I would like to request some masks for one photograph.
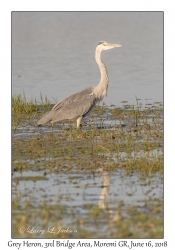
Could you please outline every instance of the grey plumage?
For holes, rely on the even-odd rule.
[[[122,45],[114,44],[110,44],[106,42],[103,41],[98,44],[96,50],[95,57],[96,61],[99,66],[101,74],[101,79],[98,85],[94,87],[90,87],[77,93],[70,96],[55,104],[53,108],[37,121],[37,125],[42,125],[48,122],[54,123],[63,120],[68,120],[77,119],[77,127],[79,128],[82,118],[86,116],[98,102],[102,100],[105,95],[106,95],[108,86],[108,76],[106,67],[104,63],[102,62],[101,57],[101,51],[114,48],[116,47],[120,47]]]

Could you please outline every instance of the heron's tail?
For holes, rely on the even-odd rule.
[[[53,112],[52,110],[48,112],[43,115],[37,122],[38,127],[40,125],[41,125],[45,124],[51,121],[53,116],[55,112]]]

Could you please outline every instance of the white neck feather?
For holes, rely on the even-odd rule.
[[[101,78],[99,83],[94,89],[94,93],[99,100],[99,101],[102,100],[107,93],[108,83],[108,77],[106,65],[104,63],[101,59],[101,51],[102,51],[101,49],[97,47],[96,50],[95,54],[95,58],[100,70],[101,74]]]

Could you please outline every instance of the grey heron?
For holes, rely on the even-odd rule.
[[[102,100],[107,93],[108,83],[108,75],[106,66],[102,60],[101,59],[101,52],[104,50],[113,49],[111,48],[121,47],[121,45],[117,44],[112,44],[105,41],[100,41],[102,42],[99,42],[96,48],[95,54],[95,58],[98,65],[101,73],[101,77],[100,81],[98,85],[94,87],[90,87],[85,89],[66,98],[56,103],[51,110],[43,115],[37,122],[38,125],[42,125],[48,123],[46,122],[51,122],[52,124],[59,121],[76,119],[77,121],[77,128],[79,128],[82,120],[92,109],[96,104]]]

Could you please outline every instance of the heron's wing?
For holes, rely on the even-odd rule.
[[[79,96],[78,98],[78,96],[73,99],[70,100],[63,103],[61,107],[59,108],[54,109],[54,115],[52,118],[52,122],[55,122],[60,121],[66,119],[74,119],[79,117],[83,117],[89,113],[96,103],[96,98],[94,94],[92,93],[89,94],[85,93],[81,93],[81,97]]]
[[[92,87],[91,87],[72,95],[55,104],[54,107],[37,121],[37,124],[40,125],[44,124],[50,121],[54,123],[55,122],[68,119],[72,119],[77,118],[81,116],[85,116],[94,106],[96,103],[96,98],[94,94],[93,93],[94,88]]]
[[[93,92],[94,87],[89,87],[91,88],[88,88],[72,95],[58,102],[53,106],[52,110],[57,110],[61,108],[62,106],[67,105],[73,102],[81,101],[82,99],[82,103],[84,99]]]

